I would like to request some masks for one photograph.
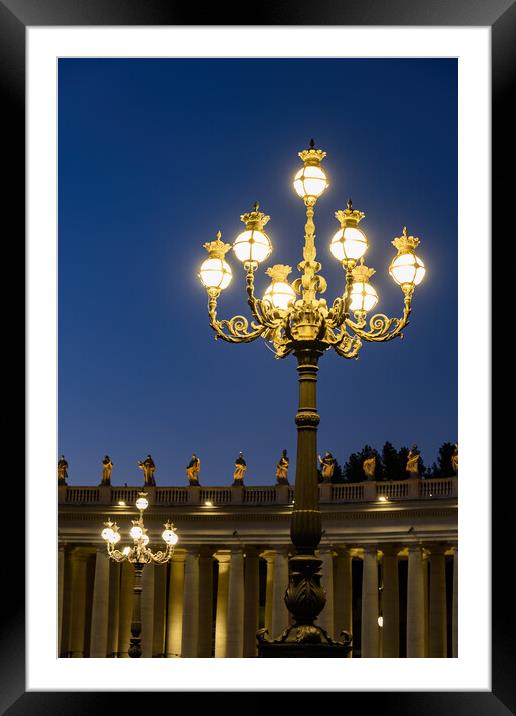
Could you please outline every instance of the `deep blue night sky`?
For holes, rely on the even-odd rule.
[[[425,280],[416,291],[411,322],[404,339],[385,344],[365,343],[357,360],[347,361],[328,351],[320,360],[318,402],[320,415],[319,452],[330,450],[341,463],[367,443],[378,449],[389,439],[397,448],[418,443],[426,466],[435,461],[440,444],[457,440],[457,66],[455,60],[273,59],[62,59],[59,63],[59,450],[69,461],[69,484],[99,484],[104,454],[114,461],[113,484],[141,485],[142,475],[136,464],[150,452],[155,460],[157,485],[186,485],[185,468],[193,451],[201,457],[200,484],[231,485],[235,457],[242,449],[248,464],[246,484],[274,484],[276,462],[285,446],[291,457],[290,482],[295,469],[297,377],[295,357],[277,361],[262,341],[235,346],[214,340],[206,312],[206,294],[196,275],[205,254],[202,244],[213,239],[218,228],[230,244],[243,228],[239,218],[257,199],[271,219],[266,228],[275,250],[257,274],[258,296],[270,282],[263,272],[268,264],[289,263],[296,278],[303,245],[304,205],[292,188],[291,179],[301,164],[296,152],[306,148],[311,137],[328,153],[323,165],[331,184],[316,206],[317,257],[328,282],[327,303],[343,290],[343,270],[329,252],[329,241],[339,226],[333,212],[344,208],[349,195],[366,216],[361,225],[371,242],[365,261],[377,271],[372,281],[381,297],[376,311],[400,314],[403,296],[386,271],[396,249],[389,243],[404,227],[422,240],[418,252],[428,268]],[[229,253],[234,279],[219,301],[219,318],[247,312],[243,266]]]

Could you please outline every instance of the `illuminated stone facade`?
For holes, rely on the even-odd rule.
[[[354,634],[353,657],[457,657],[457,477],[435,479],[320,485],[320,506],[324,531],[319,551],[327,603],[317,622],[335,638],[343,629]],[[292,485],[260,487],[148,487],[149,506],[144,517],[153,548],[159,542],[163,523],[170,518],[176,526],[180,540],[170,564],[144,567],[142,599],[142,648],[144,657],[256,657],[256,630],[264,626],[276,637],[288,624],[289,615],[282,600],[287,583],[290,544],[289,523],[293,497]],[[137,512],[134,506],[138,491],[137,487],[80,487],[59,485],[59,656],[64,657],[127,657],[131,621],[133,566],[109,561],[100,532],[107,517],[117,520],[122,536],[121,546],[129,543],[128,529]]]

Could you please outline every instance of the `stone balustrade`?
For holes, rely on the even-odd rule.
[[[444,478],[412,479],[397,481],[365,481],[360,483],[320,484],[320,503],[358,503],[384,501],[421,500],[437,500],[457,497],[457,476]],[[202,505],[209,503],[216,505],[229,505],[234,504],[256,506],[291,504],[294,498],[294,487],[281,485],[264,486],[223,487],[217,486],[165,486],[146,488],[151,504],[167,506]],[[59,486],[58,491],[59,504],[82,505],[94,504],[103,505],[133,505],[141,488],[133,486]]]

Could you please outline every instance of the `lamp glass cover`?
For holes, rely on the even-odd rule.
[[[231,266],[223,259],[217,258],[208,258],[202,263],[199,275],[202,283],[207,288],[212,288],[225,289],[230,283],[232,276]]]
[[[272,246],[269,237],[263,231],[256,229],[247,229],[238,235],[233,245],[233,249],[238,259],[243,262],[253,262],[260,263],[266,259],[272,251]]]
[[[296,193],[302,198],[311,197],[318,198],[328,186],[325,175],[321,168],[317,166],[310,165],[302,168],[296,174],[293,183]]]
[[[347,226],[343,229],[341,228],[333,237],[330,246],[330,250],[334,257],[340,261],[348,259],[358,260],[366,253],[368,246],[368,240],[364,233],[356,227]]]

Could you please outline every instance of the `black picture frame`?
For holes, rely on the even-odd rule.
[[[502,179],[505,166],[515,167],[508,158],[515,124],[511,104],[510,81],[516,69],[516,1],[512,0],[353,0],[346,2],[320,0],[316,3],[298,1],[222,6],[216,2],[203,9],[200,5],[157,0],[0,0],[0,81],[5,144],[12,153],[8,183],[3,193],[4,212],[14,221],[9,242],[23,248],[25,205],[25,31],[28,26],[169,25],[275,25],[490,26],[492,35],[492,168],[495,188],[492,193],[492,236],[513,238],[514,226],[505,232],[502,225],[513,204],[514,181]],[[516,682],[513,613],[514,595],[508,584],[512,574],[511,501],[506,498],[507,483],[502,466],[498,475],[493,464],[492,507],[492,692],[347,692],[340,707],[349,709],[349,699],[357,699],[361,709],[378,707],[384,714],[457,714],[479,715],[516,713]],[[23,567],[16,576],[9,564],[4,570],[4,584],[8,583],[8,610],[4,612],[1,641],[0,711],[12,714],[88,714],[99,710],[104,702],[120,709],[119,693],[71,692],[25,692],[25,587]],[[493,436],[492,455],[500,454],[509,441],[510,419],[505,419]],[[502,284],[493,280],[492,306],[501,301]],[[502,318],[494,309],[492,321],[493,336],[497,335]],[[504,381],[504,403],[515,395]],[[130,695],[133,707],[143,703],[138,692]],[[17,518],[20,512],[21,488],[17,485]],[[286,689],[296,691],[295,685],[286,683]],[[482,339],[489,340],[488,326]],[[20,342],[25,342],[18,326]],[[486,298],[489,287],[483,287]]]

